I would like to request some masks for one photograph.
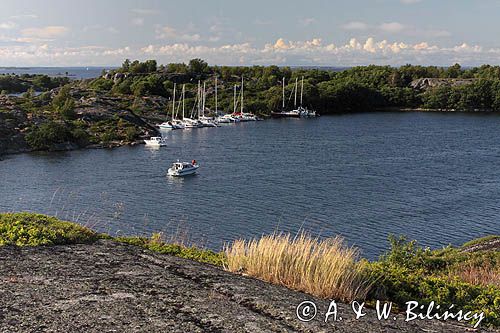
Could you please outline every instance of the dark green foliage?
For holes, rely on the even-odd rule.
[[[497,281],[485,284],[474,284],[461,280],[458,271],[464,267],[480,268],[489,267],[497,270],[500,263],[500,252],[486,251],[471,253],[464,252],[459,249],[450,247],[440,250],[433,251],[419,247],[415,241],[408,242],[405,237],[397,238],[390,236],[391,250],[378,261],[369,263],[367,267],[368,273],[376,282],[369,296],[373,300],[389,300],[397,304],[400,308],[404,308],[407,301],[413,300],[423,304],[429,304],[432,300],[444,308],[454,304],[455,308],[473,312],[484,311],[486,317],[482,324],[500,326],[500,288]],[[490,238],[477,241],[473,244],[493,239]]]
[[[107,80],[101,77],[101,78],[94,79],[90,85],[91,88],[96,90],[98,91],[105,92],[111,90],[113,86],[113,81],[111,80]]]
[[[245,79],[245,102],[246,110],[264,115],[282,108],[282,83],[284,77],[286,85],[285,109],[293,109],[293,95],[290,99],[296,80],[304,77],[304,106],[318,110],[321,114],[344,112],[370,111],[387,108],[410,108],[451,109],[466,111],[475,109],[500,110],[500,66],[485,66],[465,69],[457,64],[450,67],[422,66],[405,65],[398,68],[387,66],[359,66],[337,72],[318,69],[291,69],[287,67],[269,66],[240,67],[236,66],[210,66],[202,59],[192,59],[188,64],[175,63],[160,67],[153,61],[139,62],[126,60],[120,69],[111,72],[122,72],[127,76],[115,82],[99,78],[90,83],[91,87],[98,90],[141,97],[155,95],[171,98],[174,81],[179,86],[186,83],[186,103],[192,105],[196,93],[198,80],[207,81],[208,92],[213,94],[213,79],[217,76],[219,85],[219,109],[232,112],[232,93],[234,85],[240,86],[241,78]],[[421,91],[410,87],[410,82],[423,78],[447,79],[446,85]],[[212,98],[207,98],[207,107],[214,109]],[[471,79],[454,84],[456,79]]]
[[[99,237],[96,233],[82,226],[70,222],[62,221],[56,218],[40,214],[26,213],[0,213],[0,245],[34,246],[43,245],[73,244],[76,243],[86,243],[95,241]]]
[[[69,83],[69,79],[66,77],[50,77],[46,75],[34,74],[25,74],[21,75],[0,75],[0,91],[4,90],[8,93],[22,93],[27,91],[31,88],[35,91],[47,91]]]
[[[50,149],[56,144],[67,142],[70,142],[73,138],[70,130],[66,124],[57,122],[49,121],[38,126],[32,127],[30,131],[26,136],[26,140],[30,146],[32,148],[36,150],[45,150]]]

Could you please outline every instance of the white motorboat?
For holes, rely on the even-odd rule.
[[[144,141],[147,147],[148,146],[155,147],[159,147],[166,146],[167,144],[166,140],[162,137],[152,137],[149,139],[145,139]]]
[[[180,162],[179,160],[176,162],[172,163],[172,165],[168,170],[168,172],[167,172],[169,176],[177,177],[181,177],[191,175],[195,173],[199,167],[199,166],[196,161],[197,160],[194,160],[190,162]]]

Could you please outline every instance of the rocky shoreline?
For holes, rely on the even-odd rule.
[[[377,320],[374,310],[367,310],[366,317],[356,320],[348,304],[339,304],[338,312],[343,321],[323,321],[329,302],[279,286],[271,285],[258,280],[225,272],[214,266],[176,257],[154,253],[138,247],[109,240],[100,240],[91,244],[28,247],[0,246],[0,332],[451,332],[491,331],[487,330],[476,330],[469,326],[450,321],[426,320],[405,322],[402,314],[397,315],[397,320]],[[296,307],[305,300],[314,302],[319,312],[315,319],[304,323],[296,318]]]

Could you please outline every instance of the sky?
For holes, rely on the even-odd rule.
[[[466,66],[500,63],[500,0],[309,0],[305,1],[287,0],[178,0],[174,1],[163,0],[2,0],[0,4],[0,66],[118,66],[126,59],[156,59],[159,63],[186,62],[193,58],[201,58],[213,65],[245,65],[344,66],[376,64],[397,66],[409,63],[413,64],[447,66],[456,63]]]

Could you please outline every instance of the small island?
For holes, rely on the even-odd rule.
[[[408,65],[397,67],[371,65],[336,70],[317,68],[262,66],[245,67],[211,66],[201,59],[194,59],[187,63],[173,63],[159,66],[154,59],[143,62],[126,59],[121,67],[105,71],[98,78],[70,80],[66,77],[54,77],[32,74],[15,75],[3,74],[0,78],[0,154],[45,150],[68,150],[82,148],[110,147],[141,143],[142,139],[159,134],[156,125],[171,118],[174,85],[185,85],[185,104],[190,111],[195,103],[199,82],[205,82],[207,87],[206,109],[214,111],[214,79],[218,80],[218,110],[228,114],[234,109],[233,88],[241,84],[243,78],[245,86],[245,110],[263,118],[268,118],[271,113],[292,105],[297,98],[295,85],[298,79],[303,79],[303,105],[313,108],[323,115],[358,112],[395,111],[437,111],[494,112],[500,109],[500,67],[487,65],[471,68],[462,68],[457,64],[451,67],[421,66]]]

